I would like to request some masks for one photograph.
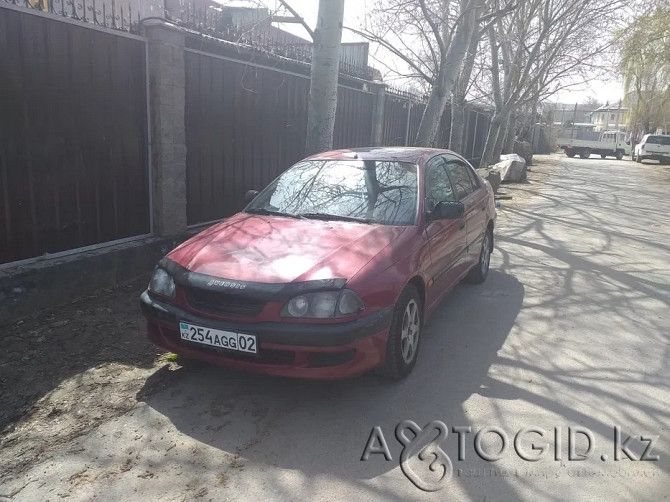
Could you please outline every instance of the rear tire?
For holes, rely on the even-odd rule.
[[[566,149],[565,151],[566,155],[570,158],[574,158],[576,154],[576,153],[574,150],[570,149]]]
[[[488,227],[483,241],[478,262],[470,271],[466,277],[466,282],[473,284],[480,284],[485,281],[489,271],[490,266],[491,244],[493,240],[492,230]]]
[[[395,305],[392,317],[386,351],[386,361],[376,372],[383,376],[395,380],[399,380],[409,375],[416,363],[420,342],[420,338],[423,322],[422,301],[415,286],[409,283],[402,292]]]
[[[624,152],[621,150],[617,150],[616,155],[616,159],[618,160],[622,160],[624,156]]]
[[[643,158],[642,157],[638,155],[637,157],[636,155],[635,161],[638,163],[642,163]]]
[[[580,150],[579,154],[580,158],[584,159],[588,159],[589,158],[591,153],[590,150],[591,149],[586,148],[581,150]]]

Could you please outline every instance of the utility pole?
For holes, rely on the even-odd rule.
[[[621,104],[621,98],[618,103],[617,111],[616,115],[615,124],[615,150],[618,145],[619,137],[619,119]]]

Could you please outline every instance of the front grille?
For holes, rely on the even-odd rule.
[[[258,315],[264,307],[266,302],[261,300],[245,298],[234,294],[207,290],[190,287],[185,288],[186,298],[189,304],[194,308],[202,312],[216,315],[240,317],[254,317]]]

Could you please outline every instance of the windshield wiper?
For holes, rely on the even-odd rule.
[[[300,213],[298,216],[311,219],[328,220],[344,221],[348,221],[369,224],[374,222],[369,219],[357,217],[342,215],[338,215],[323,213]]]
[[[246,213],[264,215],[268,215],[289,217],[298,219],[302,219],[302,215],[293,214],[265,208],[250,208],[245,211]]]

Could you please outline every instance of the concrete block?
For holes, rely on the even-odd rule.
[[[523,157],[526,162],[526,166],[527,168],[532,165],[533,153],[533,149],[531,143],[524,141],[515,141],[513,153],[518,154]]]
[[[500,168],[493,166],[493,167],[477,169],[477,173],[484,179],[489,182],[492,188],[494,193],[496,193],[502,181],[501,171]]]
[[[526,161],[518,154],[501,155],[501,162],[509,163],[509,167],[502,181],[520,182],[527,179]]]
[[[492,168],[496,168],[500,174],[501,178],[501,180],[505,180],[506,177],[511,165],[511,161],[507,160],[500,160],[502,161],[498,163],[493,166],[490,166],[489,169]]]

